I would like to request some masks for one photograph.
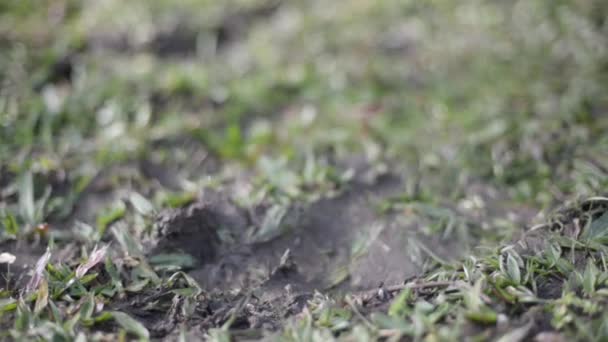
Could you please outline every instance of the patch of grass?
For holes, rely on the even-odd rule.
[[[452,340],[461,338],[523,340],[545,332],[570,340],[602,340],[608,338],[605,311],[608,281],[606,191],[608,184],[608,123],[606,18],[608,7],[601,1],[386,1],[292,2],[263,0],[223,2],[203,1],[168,2],[124,1],[85,2],[70,0],[42,4],[26,1],[0,3],[0,251],[14,251],[19,265],[49,245],[53,258],[34,272],[41,280],[31,291],[20,290],[18,276],[0,290],[0,325],[4,339],[146,339],[179,331],[185,336],[193,329],[218,341],[230,338],[248,306],[244,297],[204,292],[184,270],[195,263],[181,253],[147,258],[145,251],[155,236],[154,215],[161,209],[181,207],[197,200],[200,190],[207,187],[229,192],[246,209],[262,204],[270,208],[252,240],[269,241],[282,231],[281,223],[290,202],[312,202],[387,173],[404,177],[403,196],[381,200],[381,215],[403,215],[420,224],[422,237],[460,238],[474,249],[461,263],[442,260],[435,247],[413,241],[411,247],[430,257],[433,268],[403,284],[340,296],[317,293],[276,331],[250,329],[253,336],[273,335],[287,340],[376,339]],[[100,245],[112,241],[106,255],[80,277],[74,275]],[[232,311],[210,313],[213,300],[231,304]],[[338,285],[350,276],[347,268],[330,275]],[[364,237],[353,248],[354,257],[366,254]],[[160,323],[145,320],[163,310],[168,313]],[[556,207],[568,208],[547,216]]]

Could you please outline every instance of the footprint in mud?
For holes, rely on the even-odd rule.
[[[187,208],[163,213],[157,222],[161,236],[153,253],[179,250],[195,257],[200,265],[189,273],[206,289],[261,288],[264,297],[279,295],[287,288],[296,293],[333,289],[348,290],[375,288],[381,283],[398,284],[419,272],[423,259],[412,241],[422,241],[416,222],[404,220],[401,214],[382,213],[378,208],[381,201],[401,193],[403,181],[397,177],[385,175],[371,185],[356,183],[335,197],[325,198],[308,205],[295,206],[285,214],[282,224],[287,226],[280,235],[268,241],[248,243],[243,239],[232,244],[225,244],[218,236],[218,226],[230,230],[233,236],[246,236],[247,229],[252,225],[249,215],[221,195],[213,194]],[[459,241],[434,241],[427,239],[442,256],[455,257],[458,253]]]

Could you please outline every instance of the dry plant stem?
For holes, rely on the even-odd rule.
[[[389,292],[390,293],[400,291],[408,288],[417,290],[430,288],[441,287],[455,286],[457,284],[452,281],[434,281],[430,282],[422,283],[417,283],[413,284],[411,283],[377,288],[379,289],[368,290],[361,292],[361,295],[365,297],[371,297],[378,294],[380,290],[381,291]]]

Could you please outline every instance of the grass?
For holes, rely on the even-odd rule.
[[[357,1],[288,3],[280,1],[183,2],[109,1],[92,3],[69,0],[56,2],[8,1],[0,5],[0,252],[16,254],[17,264],[51,251],[53,257],[32,274],[40,277],[27,292],[14,264],[8,284],[0,292],[0,323],[3,339],[65,340],[150,338],[150,324],[132,312],[168,313],[166,331],[188,339],[188,322],[200,322],[208,294],[182,268],[192,260],[149,258],[145,251],[154,231],[154,213],[193,202],[201,188],[225,190],[235,183],[242,185],[233,195],[244,208],[264,204],[273,208],[253,239],[275,237],[288,204],[313,201],[344,190],[354,180],[353,161],[362,159],[372,175],[388,172],[406,176],[403,195],[378,204],[386,215],[405,212],[423,225],[424,236],[465,236],[471,248],[460,261],[430,260],[417,278],[399,286],[342,295],[315,293],[303,311],[272,331],[232,329],[246,304],[206,322],[200,333],[217,340],[266,335],[287,340],[372,339],[452,340],[523,339],[607,340],[606,312],[608,289],[607,249],[608,123],[606,18],[608,9],[601,1],[461,1]]]

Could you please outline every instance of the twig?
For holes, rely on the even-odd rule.
[[[594,196],[596,197],[591,197],[586,199],[583,201],[584,203],[595,202],[608,202],[608,197],[598,196]]]
[[[451,286],[456,284],[452,281],[430,281],[432,282],[418,283],[412,283],[396,285],[385,287],[380,287],[376,289],[363,291],[361,295],[367,298],[377,295],[380,291],[384,291],[388,293],[391,293],[403,290],[407,288],[417,290],[440,287],[446,287]]]

